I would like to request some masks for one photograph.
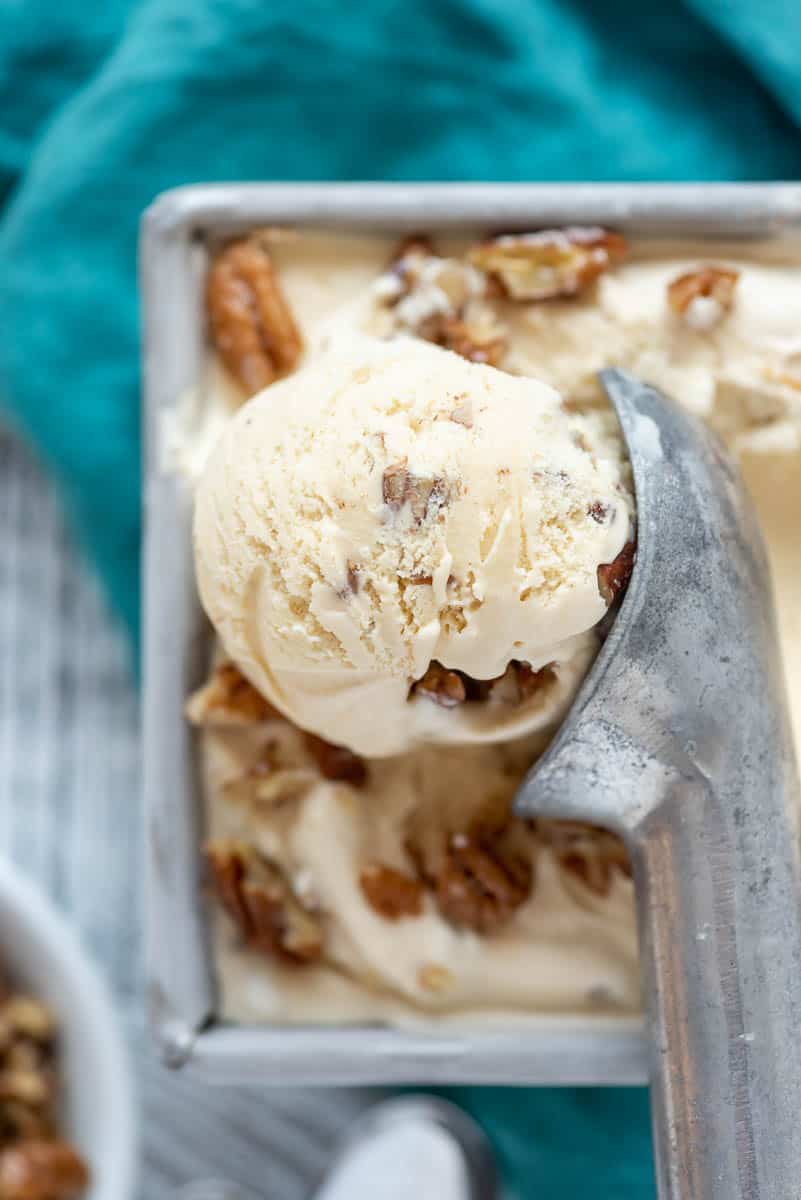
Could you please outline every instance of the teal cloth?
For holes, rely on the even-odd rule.
[[[139,445],[135,243],[139,212],[160,190],[190,181],[234,179],[728,180],[798,178],[801,172],[801,6],[797,0],[657,0],[643,6],[620,0],[377,0],[349,6],[317,0],[58,0],[3,0],[0,20],[0,403],[53,470],[77,535],[99,568],[111,601],[135,639],[138,623]],[[645,1094],[635,1090],[544,1090],[461,1089],[457,1096],[487,1125],[500,1151],[514,1196],[577,1198],[590,1186],[599,1197],[653,1197]]]

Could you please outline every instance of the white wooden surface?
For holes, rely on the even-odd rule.
[[[0,850],[21,864],[73,919],[114,987],[127,1028],[139,1080],[143,1151],[140,1200],[167,1200],[179,1185],[203,1176],[229,1177],[261,1200],[303,1200],[322,1171],[332,1143],[369,1097],[350,1091],[204,1089],[165,1071],[152,1057],[141,1023],[139,949],[140,828],[137,700],[126,661],[125,639],[109,618],[95,583],[68,540],[50,489],[28,452],[0,427]]]

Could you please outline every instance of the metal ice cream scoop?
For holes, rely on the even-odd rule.
[[[798,819],[801,797],[786,708],[767,561],[757,523],[739,476],[715,438],[679,406],[620,370],[609,370],[601,378],[621,421],[633,467],[638,513],[638,550],[632,578],[607,639],[555,741],[524,782],[515,803],[519,814],[583,819],[614,829],[626,840],[632,857],[637,900],[644,996],[649,1019],[652,1110],[659,1197],[665,1200],[786,1200],[801,1195],[801,874]]]

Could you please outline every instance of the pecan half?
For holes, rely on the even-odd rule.
[[[355,787],[362,787],[367,783],[368,771],[365,761],[346,747],[331,743],[310,733],[306,733],[304,738],[306,746],[316,763],[322,775],[328,780],[346,782]]]
[[[408,470],[404,459],[385,468],[382,478],[382,494],[384,502],[394,513],[408,504],[414,524],[420,525],[423,521],[432,516],[449,502],[449,491],[446,481],[440,477],[427,477],[416,475]]]
[[[208,681],[191,696],[186,706],[186,715],[193,724],[206,725],[243,726],[282,718],[280,714],[242,674],[232,662],[226,660],[215,667]]]
[[[668,285],[667,292],[668,305],[675,314],[684,318],[685,322],[693,328],[700,330],[713,328],[733,307],[735,291],[740,272],[736,270],[713,266],[707,266],[678,276]]]
[[[609,831],[587,823],[576,821],[541,821],[537,821],[537,830],[541,839],[552,848],[561,868],[577,879],[594,894],[603,897],[609,894],[616,871],[630,877],[631,869],[628,854],[621,839]]]
[[[420,882],[403,872],[385,864],[376,862],[367,864],[360,872],[359,883],[361,889],[371,907],[383,917],[392,921],[411,916],[419,916],[422,911],[423,895],[423,887]]]
[[[632,540],[626,542],[619,554],[610,563],[598,565],[597,576],[599,592],[608,605],[611,605],[621,591],[628,585],[633,569],[636,557],[636,543]]]
[[[78,1200],[89,1186],[90,1174],[87,1165],[75,1149],[64,1140],[31,1140],[7,1148],[0,1152],[0,1196],[5,1200]]]
[[[277,375],[286,373],[294,368],[302,350],[302,339],[277,277],[269,251],[257,234],[230,244],[216,256],[209,270],[206,288],[206,304],[212,342],[225,364],[250,395],[272,383]]]
[[[471,362],[496,366],[501,362],[508,348],[508,339],[503,335],[488,336],[472,329],[466,321],[456,316],[437,315],[424,322],[417,331],[420,337],[455,353]]]
[[[48,1008],[35,998],[19,994],[12,994],[0,1006],[0,1029],[7,1032],[14,1038],[25,1038],[42,1045],[49,1045],[55,1033],[55,1023],[52,1015]]]
[[[55,1058],[55,1023],[49,1010],[37,1000],[26,995],[11,993],[0,1004],[0,1145],[31,1139],[53,1138],[57,1127],[58,1075]],[[0,1197],[6,1195],[0,1187]]]
[[[451,924],[471,929],[483,935],[491,934],[503,926],[530,895],[533,881],[532,863],[506,844],[500,836],[461,833],[450,836],[444,862],[436,876],[436,899],[440,912]]]
[[[319,920],[301,905],[281,869],[253,847],[243,843],[231,841],[208,844],[206,851],[212,884],[219,899],[247,942],[265,954],[293,964],[302,964],[318,960],[323,950],[323,935]]]
[[[467,691],[463,676],[458,672],[449,670],[436,661],[432,661],[423,676],[412,685],[410,694],[418,694],[446,708],[454,707],[467,701]]]
[[[627,243],[621,235],[599,227],[568,227],[524,234],[500,236],[472,248],[468,256],[471,262],[485,272],[509,299],[519,301],[536,301],[578,295],[627,253]]]

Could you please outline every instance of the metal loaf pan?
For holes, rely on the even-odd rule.
[[[268,1084],[440,1083],[628,1084],[646,1081],[645,1043],[641,1022],[631,1018],[548,1016],[525,1029],[401,1031],[387,1028],[237,1027],[216,1022],[213,978],[200,876],[201,807],[191,734],[182,715],[186,695],[203,679],[211,636],[196,595],[191,557],[191,495],[165,460],[161,443],[164,417],[199,376],[204,337],[201,290],[207,240],[256,226],[278,224],[392,232],[459,229],[523,229],[568,224],[609,224],[634,236],[745,239],[781,237],[801,228],[801,186],[790,184],[703,185],[229,184],[185,187],[160,196],[144,215],[140,240],[144,339],[145,442],[144,537],[144,802],[146,818],[146,913],[149,1004],[153,1028],[169,1066],[182,1066],[208,1081]]]

